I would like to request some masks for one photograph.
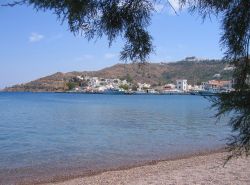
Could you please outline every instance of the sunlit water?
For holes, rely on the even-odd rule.
[[[226,125],[226,120],[217,123],[213,116],[215,112],[209,109],[210,105],[209,101],[199,96],[182,96],[166,95],[162,96],[138,95],[131,96],[121,95],[97,95],[42,93],[0,93],[0,184],[8,183],[25,179],[44,176],[48,178],[61,171],[68,173],[67,169],[72,172],[75,168],[82,172],[88,170],[102,169],[132,164],[145,161],[161,159],[178,154],[194,152],[209,149],[215,149],[225,145],[225,138],[229,135],[229,129]]]

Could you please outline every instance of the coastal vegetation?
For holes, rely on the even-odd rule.
[[[221,94],[214,98],[212,98],[213,106],[217,111],[216,117],[220,118],[224,116],[230,116],[229,124],[232,129],[231,137],[228,138],[228,150],[230,153],[228,160],[234,157],[245,156],[250,156],[250,81],[250,58],[249,54],[250,48],[250,1],[246,0],[240,0],[236,1],[232,0],[223,0],[219,1],[213,0],[198,0],[194,1],[186,0],[182,0],[182,3],[189,4],[191,11],[197,11],[204,19],[208,16],[214,15],[218,17],[221,23],[222,30],[221,45],[226,51],[224,54],[224,58],[225,62],[229,63],[235,67],[234,70],[233,76],[235,83],[234,87],[236,91]]]
[[[129,86],[126,84],[122,85],[119,86],[119,87],[124,90],[128,91],[129,90]]]
[[[68,90],[71,90],[78,86],[79,86],[79,84],[75,82],[69,82],[66,84],[68,88]]]

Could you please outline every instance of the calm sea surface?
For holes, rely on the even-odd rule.
[[[79,175],[90,170],[95,170],[129,165],[139,162],[161,159],[179,154],[196,152],[201,150],[214,149],[224,146],[226,138],[230,131],[226,124],[226,120],[221,120],[218,124],[213,117],[214,111],[209,109],[210,103],[201,96],[181,96],[167,95],[163,96],[141,95],[134,96],[118,95],[96,95],[74,94],[40,93],[0,93],[0,184],[7,184],[16,181],[20,182],[26,180],[44,178],[50,179],[70,173]]]

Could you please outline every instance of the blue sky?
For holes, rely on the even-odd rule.
[[[0,7],[0,20],[1,24],[0,35],[0,89],[14,84],[26,82],[60,71],[60,72],[96,70],[107,67],[119,62],[119,52],[122,48],[123,42],[121,38],[117,39],[109,49],[107,39],[104,39],[88,41],[82,37],[76,36],[69,32],[68,27],[66,23],[62,25],[55,15],[50,12],[37,11],[30,7],[21,6],[12,8],[8,7]],[[209,58],[218,59],[223,56],[223,51],[221,51],[219,43],[220,31],[220,26],[216,19],[203,21],[198,15],[191,15],[185,10],[181,11],[177,17],[170,8],[157,3],[157,11],[153,16],[151,25],[149,29],[154,39],[155,53],[151,55],[149,61],[154,62],[172,62],[183,59],[187,56],[195,56],[203,58]],[[172,0],[174,6],[178,10],[178,5]]]

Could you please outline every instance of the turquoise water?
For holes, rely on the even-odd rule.
[[[42,176],[48,178],[63,171],[67,174],[67,170],[74,171],[74,169],[80,173],[89,170],[102,169],[132,164],[145,161],[161,159],[178,154],[194,152],[209,149],[215,149],[225,145],[225,139],[228,135],[230,130],[226,125],[226,121],[222,120],[216,124],[213,117],[214,111],[209,109],[210,103],[201,96],[184,96],[166,95],[162,96],[140,95],[135,96],[117,95],[99,95],[44,93],[0,93],[0,183],[9,183],[15,181],[21,182],[21,180]]]

